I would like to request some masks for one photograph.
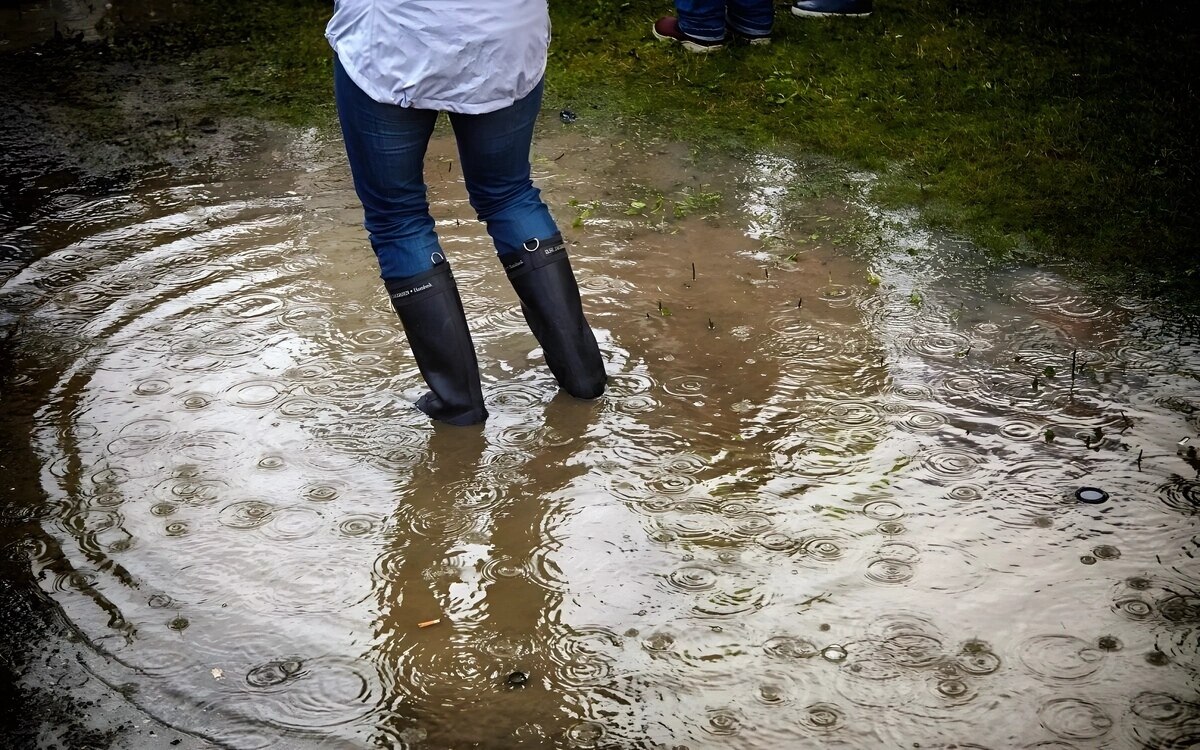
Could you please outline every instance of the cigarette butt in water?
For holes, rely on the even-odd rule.
[[[440,623],[442,618],[439,618],[418,623],[418,628],[426,628]]]

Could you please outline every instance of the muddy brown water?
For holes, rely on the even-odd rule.
[[[679,146],[577,135],[548,121],[535,148],[536,177],[564,230],[611,381],[607,395],[591,404],[559,395],[465,197],[451,142],[440,136],[431,147],[427,176],[439,233],[463,291],[492,417],[482,429],[433,428],[406,400],[420,379],[377,278],[339,144],[311,134],[287,146],[298,156],[285,167],[249,158],[217,175],[156,175],[102,196],[59,189],[27,224],[5,228],[7,248],[39,247],[37,260],[5,264],[0,317],[11,358],[3,387],[5,434],[28,444],[38,464],[13,501],[39,522],[14,545],[84,642],[83,665],[151,717],[228,748],[1186,748],[1200,741],[1200,566],[1196,561],[1200,485],[1181,439],[1200,442],[1200,337],[1183,321],[1138,299],[1099,299],[1051,270],[980,265],[969,247],[918,231],[904,214],[797,198],[784,190],[805,168],[771,155],[722,162]],[[837,238],[852,220],[872,239],[869,253]],[[1083,485],[1105,489],[1107,503],[1081,504],[1073,495]]]

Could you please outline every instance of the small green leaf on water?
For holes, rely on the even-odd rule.
[[[910,303],[916,306],[921,306],[923,301],[922,297],[919,292],[914,291],[910,294],[909,299]]]
[[[878,286],[882,283],[882,278],[877,274],[872,271],[867,271],[867,280],[870,285],[874,286]]]
[[[1055,434],[1052,428],[1047,428],[1044,434],[1044,438],[1046,443],[1052,443],[1055,438]]]
[[[579,228],[583,226],[583,216],[577,216],[572,222],[572,228]]]
[[[626,215],[636,215],[641,214],[646,207],[646,203],[642,201],[632,201],[628,209],[625,210]]]
[[[1042,372],[1046,378],[1052,378],[1055,376],[1056,372],[1055,368],[1051,366],[1046,366]]]

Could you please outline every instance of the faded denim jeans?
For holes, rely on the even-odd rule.
[[[705,41],[719,41],[725,39],[727,28],[750,37],[762,37],[771,33],[773,18],[773,3],[769,0],[730,0],[726,2],[718,0],[675,0],[679,29],[688,36]]]
[[[425,153],[439,112],[381,103],[372,99],[351,80],[335,57],[335,99],[355,188],[363,207],[366,227],[384,279],[400,279],[430,270],[441,251],[427,199],[423,171]],[[528,239],[553,237],[559,231],[532,180],[529,157],[534,125],[540,109],[543,87],[541,82],[529,95],[509,106],[491,113],[473,115],[450,113],[470,203],[485,225],[500,255],[518,252]]]

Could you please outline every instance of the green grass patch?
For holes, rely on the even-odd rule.
[[[1195,244],[1199,196],[1195,178],[1199,132],[1192,116],[1197,90],[1189,72],[1197,39],[1181,8],[1164,3],[1049,0],[1037,3],[995,3],[984,0],[880,0],[871,19],[798,19],[781,9],[770,48],[734,44],[718,54],[694,55],[652,39],[648,27],[669,3],[553,2],[555,38],[549,86],[551,102],[597,118],[616,118],[625,127],[732,149],[769,148],[830,156],[880,175],[871,197],[887,206],[916,206],[928,224],[970,237],[987,250],[1029,258],[1085,261],[1091,277],[1187,300],[1200,280]]]

